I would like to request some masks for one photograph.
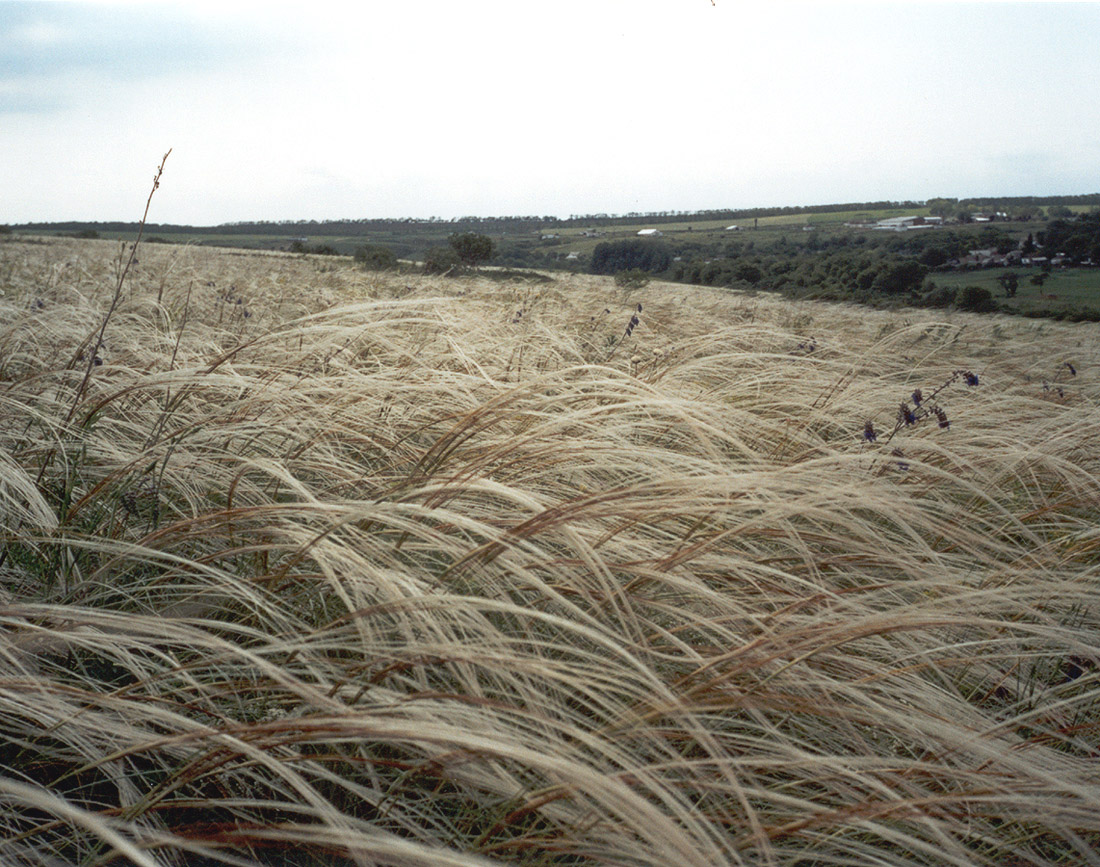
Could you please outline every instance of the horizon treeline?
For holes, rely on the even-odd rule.
[[[497,234],[523,229],[630,224],[641,220],[656,224],[694,220],[737,220],[816,213],[832,213],[863,210],[874,211],[926,207],[928,202],[908,200],[895,201],[884,200],[817,205],[678,211],[671,210],[648,212],[573,214],[565,218],[552,215],[541,215],[436,217],[346,218],[325,220],[237,221],[204,226],[164,223],[146,223],[145,232],[155,234],[189,233],[197,231],[215,232],[219,234],[263,234],[280,235],[325,229],[324,234],[355,234],[399,226],[424,226],[437,229],[441,224],[453,226],[455,232],[470,231]],[[1087,194],[1052,196],[991,197],[951,199],[959,207],[985,210],[1044,205],[1078,206],[1100,205],[1100,192]],[[11,230],[24,230],[126,232],[137,228],[137,221],[72,221],[42,221],[10,224]]]

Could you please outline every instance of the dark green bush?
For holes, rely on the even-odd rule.
[[[649,273],[640,269],[628,269],[630,270],[621,271],[616,274],[614,279],[617,286],[626,289],[638,289],[643,288],[649,283],[650,277]]]
[[[357,249],[354,254],[354,261],[366,270],[389,270],[397,267],[397,257],[389,247],[373,244],[365,244]]]
[[[481,263],[489,261],[494,251],[493,242],[488,236],[471,232],[452,235],[448,240],[449,245],[462,263],[468,266],[475,267]]]
[[[899,294],[917,290],[921,285],[928,272],[927,267],[914,260],[904,260],[888,266],[878,272],[871,285],[872,290],[892,294]]]
[[[762,270],[756,265],[749,263],[740,263],[733,269],[733,274],[736,279],[755,285],[759,283],[763,276]]]
[[[338,251],[329,244],[321,244],[309,245],[304,241],[300,239],[295,239],[289,245],[288,250],[293,253],[308,254],[331,255],[339,255]]]
[[[597,245],[593,253],[590,270],[593,274],[614,274],[626,270],[637,269],[652,273],[664,271],[671,265],[672,255],[667,245],[653,240],[633,239],[630,240],[603,242]]]
[[[947,286],[939,287],[933,286],[918,299],[921,306],[939,308],[945,308],[956,302],[956,289]]]
[[[462,273],[463,269],[463,264],[456,251],[451,246],[445,247],[434,247],[428,250],[425,256],[423,267],[423,272],[428,275],[440,274],[455,275]]]
[[[993,299],[991,292],[986,288],[972,285],[968,285],[959,289],[956,295],[956,302],[960,309],[975,312],[989,312],[996,309],[996,304]]]

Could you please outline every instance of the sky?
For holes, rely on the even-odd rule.
[[[0,2],[0,223],[140,220],[157,165],[171,148],[149,221],[201,225],[258,220],[544,215],[678,211],[952,197],[1078,194],[1100,192],[1100,3],[780,0],[400,0],[345,2]]]

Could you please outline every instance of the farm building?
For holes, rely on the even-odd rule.
[[[942,219],[938,217],[927,217],[913,215],[890,218],[877,221],[872,228],[876,230],[897,231],[898,232],[931,228],[942,223]]]
[[[644,229],[637,232],[637,236],[650,237],[657,237],[662,236],[663,233],[659,230],[655,229]]]

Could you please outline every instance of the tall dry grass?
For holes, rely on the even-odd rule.
[[[364,274],[335,260],[147,245],[122,279],[126,250],[105,241],[0,244],[0,491],[4,548],[0,585],[0,856],[4,864],[708,865],[1039,865],[1100,863],[1100,594],[1098,344],[1094,326],[802,304],[660,283],[626,295],[604,279],[564,276],[544,286]],[[950,383],[934,398],[951,423],[894,424],[900,402]],[[97,329],[120,284],[118,304],[97,347]]]

